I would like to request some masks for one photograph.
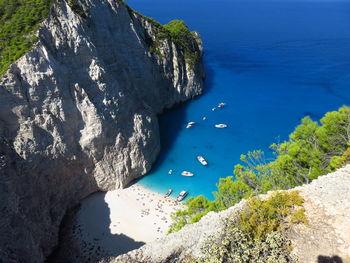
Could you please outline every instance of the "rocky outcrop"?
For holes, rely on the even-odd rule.
[[[291,252],[298,258],[299,262],[321,263],[322,262],[335,262],[350,263],[350,165],[349,165],[331,174],[319,177],[310,184],[301,186],[296,188],[305,200],[304,207],[306,210],[306,215],[309,221],[309,225],[295,225],[285,233],[292,242],[293,251]],[[226,222],[236,217],[238,213],[244,209],[245,200],[226,210],[219,213],[210,212],[197,223],[186,226],[178,232],[168,235],[161,240],[149,243],[138,249],[113,259],[99,261],[106,263],[157,263],[180,262],[185,263],[188,256],[200,257],[202,254],[201,248],[207,237],[220,231],[226,226]]]
[[[177,103],[187,100],[201,93],[203,85],[203,71],[200,57],[202,49],[199,37],[194,34],[189,38],[191,49],[199,55],[195,63],[186,59],[184,52],[179,45],[166,38],[157,39],[157,24],[134,12],[122,2],[114,0],[87,0],[73,1],[80,11],[75,13],[64,0],[56,0],[50,15],[42,24],[38,32],[38,42],[32,50],[11,66],[0,82],[0,130],[2,162],[0,185],[1,212],[0,225],[0,257],[3,262],[42,262],[58,242],[58,229],[66,210],[91,193],[100,190],[108,190],[124,186],[132,180],[146,173],[156,158],[160,148],[157,114]],[[157,41],[157,52],[150,52],[150,47]]]

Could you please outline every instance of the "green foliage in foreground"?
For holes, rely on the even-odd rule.
[[[288,228],[290,224],[299,223],[308,223],[305,214],[305,209],[301,207],[304,201],[297,191],[292,191],[290,192],[276,192],[266,200],[262,200],[258,197],[253,197],[247,201],[247,207],[239,216],[236,226],[252,239],[264,239],[268,233],[275,231],[279,231],[283,228]]]
[[[48,16],[50,7],[52,2],[51,0],[0,0],[0,75],[4,74],[10,64],[14,62],[23,55],[29,51],[32,46],[37,40],[37,38],[34,34],[41,22]]]
[[[202,249],[203,257],[199,259],[191,257],[186,261],[189,263],[197,263],[252,262],[256,263],[277,262],[281,263],[286,262],[297,262],[290,254],[291,248],[291,242],[286,238],[281,230],[285,229],[296,223],[307,223],[303,208],[301,206],[304,200],[295,190],[291,192],[277,192],[265,200],[262,200],[256,197],[251,199],[247,202],[247,206],[239,215],[237,221],[228,221],[222,231],[209,237],[204,243]]]
[[[272,190],[289,189],[302,184],[307,183],[321,175],[328,173],[350,162],[350,107],[345,106],[336,111],[328,112],[318,123],[312,120],[308,117],[303,118],[300,124],[290,136],[288,141],[271,145],[276,157],[274,161],[266,162],[263,151],[256,151],[250,152],[246,155],[242,155],[241,159],[244,165],[240,164],[236,165],[234,169],[235,181],[233,176],[220,179],[217,185],[218,191],[214,193],[215,201],[210,201],[202,196],[191,198],[186,202],[187,209],[176,212],[173,216],[173,223],[170,228],[169,232],[177,231],[187,224],[196,222],[210,211],[218,211],[226,209],[243,199]]]

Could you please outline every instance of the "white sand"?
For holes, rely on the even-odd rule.
[[[112,234],[123,234],[128,236],[136,241],[149,242],[165,235],[171,223],[171,219],[170,215],[183,206],[173,198],[166,198],[162,195],[148,190],[135,184],[125,189],[107,192],[105,199],[110,209],[110,216],[111,222],[110,229]]]
[[[74,229],[74,239],[83,246],[83,253],[90,254],[98,248],[101,253],[115,256],[122,254],[139,247],[143,244],[157,239],[165,235],[171,223],[171,214],[184,206],[173,198],[166,198],[162,195],[156,193],[135,184],[127,188],[103,193],[96,193],[90,196],[82,202],[81,207],[77,214]],[[173,193],[174,198],[177,193]]]

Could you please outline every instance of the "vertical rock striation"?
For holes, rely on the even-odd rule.
[[[0,236],[0,258],[5,262],[42,262],[57,244],[59,227],[66,210],[96,190],[108,190],[124,186],[132,180],[146,173],[158,155],[160,148],[157,114],[177,103],[187,100],[202,93],[204,75],[201,60],[202,46],[198,35],[191,34],[189,46],[198,57],[195,61],[187,59],[181,46],[167,38],[157,38],[157,24],[135,12],[121,2],[114,0],[76,0],[81,12],[74,12],[64,0],[57,0],[52,8],[50,16],[42,24],[38,32],[39,41],[32,50],[11,66],[0,82],[0,132],[1,144],[0,197],[1,201]],[[158,52],[149,52],[156,41]]]

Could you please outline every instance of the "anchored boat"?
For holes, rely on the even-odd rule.
[[[225,106],[227,104],[222,102],[218,104],[218,107],[221,108]]]
[[[195,124],[197,123],[192,121],[190,123],[189,121],[186,127],[186,128],[190,128]]]
[[[216,124],[215,127],[218,128],[225,128],[228,126],[225,124]]]
[[[172,189],[168,189],[168,190],[165,195],[164,197],[169,197],[171,194],[173,190]]]
[[[183,171],[181,174],[181,175],[186,176],[193,176],[194,174],[188,171]]]
[[[177,201],[181,201],[187,196],[188,192],[183,190],[183,191],[180,192],[177,198]]]
[[[208,164],[206,160],[205,160],[203,156],[197,156],[198,161],[203,165],[206,166]]]

